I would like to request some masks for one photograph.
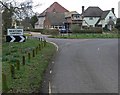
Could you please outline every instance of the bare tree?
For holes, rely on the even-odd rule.
[[[0,5],[2,8],[3,11],[5,7],[6,8],[10,11],[13,11],[14,15],[14,16],[16,19],[20,19],[20,20],[25,18],[26,17],[31,17],[36,14],[33,12],[33,7],[37,7],[42,5],[40,4],[38,4],[34,6],[31,4],[33,4],[32,0],[24,1],[26,2],[19,3],[14,0],[7,0],[6,2],[0,1]],[[14,7],[13,8],[13,10],[10,9],[10,6]]]

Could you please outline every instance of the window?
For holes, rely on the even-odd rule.
[[[93,20],[93,17],[90,17],[89,20]]]
[[[77,15],[76,14],[72,15],[72,18],[75,19],[79,19],[80,17],[80,15]]]
[[[112,18],[112,16],[109,16],[110,21]]]

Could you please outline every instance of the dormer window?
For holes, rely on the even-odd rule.
[[[80,15],[72,15],[72,18],[75,19],[79,19],[80,17]]]

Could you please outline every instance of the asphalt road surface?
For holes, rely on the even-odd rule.
[[[116,39],[47,39],[57,44],[59,47],[59,48],[54,61],[53,64],[54,64],[53,67],[50,72],[51,76],[51,79],[49,83],[49,92],[52,93],[117,93],[118,91],[118,40]]]

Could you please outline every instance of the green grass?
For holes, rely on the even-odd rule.
[[[54,45],[47,43],[45,47],[40,50],[37,55],[33,58],[31,54],[31,59],[29,63],[28,59],[27,54],[29,51],[32,55],[32,50],[36,47],[37,47],[40,42],[41,44],[41,42],[37,40],[31,39],[32,40],[28,40],[24,43],[7,43],[3,44],[3,56],[2,71],[6,76],[7,77],[8,93],[26,93],[30,93],[35,92],[35,93],[39,92],[41,85],[41,81],[42,83],[44,73],[47,67],[50,62],[52,57],[56,50],[54,46]],[[21,62],[22,63],[22,56],[25,55],[26,57],[26,65],[24,66],[21,64],[20,65],[20,70],[15,70],[15,78],[14,80],[11,76],[10,69],[10,64],[16,64],[16,60],[20,60],[20,64]],[[10,49],[8,48],[9,46],[10,48]]]
[[[88,39],[101,38],[116,38],[120,37],[118,34],[114,34],[108,33],[110,34],[76,34],[62,35],[54,36],[50,36],[50,38],[58,38],[71,39]]]

